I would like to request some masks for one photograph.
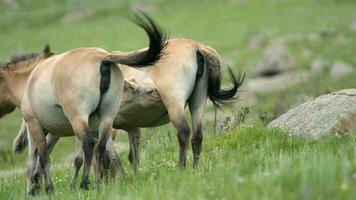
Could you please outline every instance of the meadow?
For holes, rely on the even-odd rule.
[[[247,119],[240,123],[235,123],[214,134],[212,121],[207,119],[204,125],[204,137],[202,154],[198,170],[192,169],[192,151],[188,153],[188,164],[186,170],[182,172],[178,170],[178,144],[175,132],[170,124],[157,128],[142,130],[141,161],[137,175],[133,174],[128,161],[127,134],[123,133],[119,135],[116,146],[127,173],[126,177],[118,176],[115,180],[104,183],[98,188],[92,183],[90,191],[75,190],[71,191],[69,186],[72,172],[72,160],[74,153],[74,137],[64,138],[57,144],[51,157],[52,174],[54,181],[55,192],[49,197],[55,199],[356,199],[356,135],[352,133],[346,135],[330,136],[316,140],[292,137],[278,130],[267,130],[266,124],[295,105],[302,95],[314,97],[336,90],[356,87],[356,69],[350,74],[336,80],[324,71],[307,81],[299,83],[283,90],[260,94],[256,94],[254,104],[250,106]],[[50,1],[40,0],[34,1],[14,0],[15,4],[0,0],[0,61],[6,62],[13,53],[39,52],[46,43],[50,44],[53,52],[58,53],[78,47],[98,46],[110,50],[129,51],[147,46],[147,39],[142,31],[133,25],[127,18],[133,9],[142,9],[155,19],[169,34],[171,38],[183,37],[197,40],[215,48],[220,54],[224,63],[223,69],[228,65],[238,72],[245,71],[248,79],[256,64],[263,54],[265,46],[252,51],[248,49],[246,44],[250,35],[262,35],[270,41],[293,37],[285,43],[294,58],[294,69],[309,69],[312,58],[322,58],[329,68],[334,61],[341,60],[356,66],[356,34],[350,30],[349,25],[356,17],[356,2],[352,0],[211,0],[196,1],[180,0],[176,1],[146,0],[71,1],[67,0]],[[0,120],[0,199],[49,199],[44,190],[34,198],[26,195],[26,152],[21,155],[13,155],[12,150],[12,143],[20,126],[21,118],[18,110]],[[225,112],[235,115],[241,113],[247,100],[242,97],[236,107],[225,108]],[[331,35],[321,36],[315,43],[309,38],[321,32],[329,33],[331,28]],[[212,109],[210,104],[206,114],[211,114]]]

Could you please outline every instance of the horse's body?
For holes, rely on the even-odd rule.
[[[113,127],[117,129],[123,129],[129,133],[130,147],[129,159],[135,171],[136,169],[139,157],[138,150],[140,141],[140,127],[153,127],[165,124],[171,121],[177,130],[178,139],[180,146],[180,167],[185,167],[186,154],[190,130],[184,114],[186,105],[188,105],[192,116],[192,125],[193,133],[192,142],[194,166],[197,166],[201,149],[202,137],[202,126],[203,114],[206,101],[209,97],[214,102],[230,99],[236,94],[238,87],[242,84],[242,79],[237,80],[230,70],[230,74],[234,87],[229,90],[220,90],[220,60],[218,55],[215,50],[196,41],[183,39],[173,39],[168,41],[165,51],[166,56],[152,67],[141,70],[130,68],[124,65],[119,66],[124,75],[124,79],[132,85],[137,85],[138,90],[144,90],[137,92],[137,96],[135,96],[135,87],[125,89],[123,94],[122,103],[118,114],[115,119]],[[74,163],[76,175],[81,165],[82,153],[78,152]]]
[[[100,48],[82,48],[69,51],[59,55],[49,56],[32,65],[31,72],[26,74],[27,82],[22,94],[18,95],[18,99],[22,99],[21,108],[23,117],[27,124],[29,141],[28,174],[28,191],[31,195],[38,191],[38,176],[35,172],[37,153],[39,157],[39,162],[45,178],[46,186],[46,191],[51,191],[53,186],[50,174],[48,151],[54,145],[46,142],[46,136],[49,131],[53,144],[60,138],[58,137],[76,135],[82,144],[84,155],[84,166],[81,187],[87,189],[91,162],[95,141],[92,134],[98,133],[98,141],[96,151],[96,159],[98,163],[96,175],[99,182],[101,175],[101,167],[107,141],[110,135],[114,119],[119,109],[124,85],[124,80],[121,70],[117,67],[116,63],[139,67],[150,65],[158,61],[165,46],[165,38],[163,34],[150,18],[145,15],[145,19],[137,17],[136,24],[145,29],[150,39],[150,48],[143,50],[115,55],[115,60],[103,59],[111,54]],[[0,105],[0,113],[10,112],[8,104],[16,106],[7,96],[3,95],[4,99],[0,98],[0,102],[5,102]],[[6,91],[11,94],[10,90]]]

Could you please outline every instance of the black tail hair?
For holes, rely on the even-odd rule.
[[[144,54],[139,62],[136,66],[146,66],[155,64],[162,57],[164,53],[164,49],[166,48],[167,44],[166,39],[167,41],[167,33],[160,28],[158,24],[149,16],[145,13],[144,12],[134,13],[134,18],[131,19],[132,22],[144,29],[147,34],[149,38],[149,46],[148,50],[143,53]],[[140,16],[141,13],[143,17]]]
[[[111,79],[111,69],[112,65],[117,65],[109,61],[102,61],[100,67],[100,78],[101,76],[100,83],[100,96],[103,96],[109,88],[110,87]]]
[[[21,128],[18,134],[13,143],[13,152],[16,154],[20,154],[24,151],[27,146],[28,142],[27,133],[26,125],[24,121],[23,120]]]
[[[137,12],[139,13],[135,13],[131,19],[132,22],[144,29],[147,34],[149,38],[149,48],[145,50],[141,50],[133,52],[117,54],[110,54],[102,60],[106,61],[110,61],[135,67],[144,67],[152,65],[156,63],[164,54],[164,50],[167,44],[166,38],[167,40],[167,34],[156,24],[154,20],[145,13],[141,12]]]
[[[233,87],[229,89],[221,89],[221,81],[220,62],[217,56],[213,55],[209,52],[203,50],[197,52],[197,56],[198,60],[203,60],[198,57],[204,57],[203,62],[198,62],[198,65],[202,65],[207,64],[208,76],[208,95],[213,104],[219,108],[221,103],[228,100],[232,100],[236,99],[234,97],[240,87],[243,83],[245,77],[245,73],[242,75],[236,75],[229,66],[228,71]]]

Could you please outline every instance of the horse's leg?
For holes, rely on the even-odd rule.
[[[89,176],[91,165],[94,149],[95,144],[95,140],[91,132],[89,125],[89,114],[85,114],[87,109],[83,104],[81,112],[78,112],[77,106],[81,104],[73,100],[71,104],[68,104],[62,107],[65,114],[73,129],[75,135],[82,143],[82,148],[84,155],[84,161],[83,174],[82,179],[80,185],[81,188],[87,190],[90,188],[88,186],[89,182]]]
[[[170,119],[177,131],[177,135],[180,148],[179,155],[179,165],[181,170],[182,170],[186,167],[187,148],[189,141],[189,139],[190,129],[184,114],[184,101],[174,100],[176,101],[169,101],[173,103],[167,104],[165,104],[166,108],[167,108]]]
[[[125,171],[122,165],[120,157],[118,155],[115,150],[114,146],[114,142],[118,130],[114,129],[112,129],[112,134],[110,138],[107,143],[107,157],[109,158],[110,164],[108,171],[110,171],[111,175],[111,179],[112,177],[114,180],[117,171],[118,169],[122,176],[126,176]]]
[[[95,149],[96,163],[96,177],[97,183],[100,183],[103,175],[103,169],[105,169],[104,164],[104,160],[106,152],[106,148],[108,140],[111,135],[111,132],[113,124],[113,118],[106,118],[100,122],[99,131],[99,136],[97,145]]]
[[[115,117],[119,111],[123,90],[124,81],[122,76],[121,71],[112,70],[113,75],[111,76],[117,78],[112,78],[111,82],[110,87],[106,93],[102,96],[98,111],[99,121],[99,131],[98,140],[95,152],[96,159],[97,163],[97,167],[96,174],[97,183],[101,183],[103,165],[104,163],[104,157],[106,153],[106,148],[108,140],[112,135],[112,129]],[[116,67],[111,69],[117,69]]]
[[[198,165],[200,153],[201,153],[203,137],[202,128],[203,118],[204,114],[204,110],[208,96],[207,93],[207,84],[208,86],[207,80],[204,75],[202,78],[198,79],[197,83],[196,81],[195,89],[192,94],[188,101],[189,108],[191,113],[192,121],[192,127],[193,135],[191,141],[192,148],[193,154],[193,166],[195,169]]]
[[[192,127],[193,135],[191,141],[192,148],[193,154],[193,167],[195,168],[198,166],[199,158],[201,152],[202,146],[203,137],[202,128],[202,124],[204,112],[205,102],[206,104],[206,99],[199,102],[193,102],[189,103],[189,108],[191,113],[192,119]]]
[[[83,145],[81,141],[77,138],[76,139],[75,145],[76,151],[75,149],[76,155],[74,159],[73,165],[74,169],[72,178],[71,183],[71,189],[75,189],[76,183],[80,168],[82,167],[83,163],[83,152],[82,147]]]
[[[46,187],[45,188],[47,193],[49,193],[53,191],[53,184],[50,173],[50,160],[48,154],[45,133],[39,123],[35,118],[28,118],[30,119],[26,120],[29,132],[32,137],[33,141],[36,143],[38,151],[40,165],[42,169],[44,174],[45,182]]]
[[[39,177],[34,173],[36,168],[37,158],[38,158],[37,155],[36,144],[31,135],[29,133],[28,135],[28,142],[29,148],[28,152],[27,165],[27,193],[31,195],[35,195],[39,190],[40,188],[39,181]]]
[[[130,148],[129,157],[128,157],[131,164],[132,168],[135,174],[137,172],[137,168],[139,163],[139,158],[140,134],[140,129],[136,127],[137,128],[132,128],[127,130],[129,138],[129,142]]]
[[[58,136],[55,136],[49,133],[50,134],[47,134],[46,138],[47,148],[48,156],[50,156],[50,154],[51,154],[56,143],[58,142],[59,138]],[[42,169],[40,165],[39,159],[38,158],[37,163],[35,173],[39,178],[40,180],[42,175],[43,174]]]
[[[82,147],[84,154],[84,159],[83,176],[80,185],[81,188],[87,190],[90,188],[88,187],[89,181],[89,176],[91,165],[94,149],[95,144],[95,140],[91,133],[88,122],[88,116],[84,116],[80,117],[76,117],[72,118],[74,120],[70,120],[72,124],[73,129],[76,135],[82,142]]]

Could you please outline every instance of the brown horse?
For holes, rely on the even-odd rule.
[[[27,82],[21,94],[19,91],[18,100],[22,99],[21,108],[23,117],[27,124],[29,140],[28,185],[28,193],[33,194],[39,189],[38,180],[38,174],[34,173],[36,162],[36,152],[39,156],[39,162],[44,174],[47,192],[53,191],[53,186],[49,168],[48,145],[46,141],[46,136],[50,131],[53,138],[75,135],[83,143],[84,161],[83,178],[81,184],[81,188],[88,189],[88,179],[94,146],[93,134],[98,133],[98,143],[95,151],[99,166],[96,172],[97,180],[101,179],[100,173],[101,165],[107,142],[110,135],[114,119],[118,111],[124,86],[124,82],[121,70],[117,67],[116,63],[137,67],[144,67],[153,64],[159,60],[165,45],[165,36],[152,19],[143,14],[144,18],[137,15],[135,23],[144,29],[149,36],[150,44],[148,49],[127,53],[121,53],[114,62],[102,59],[111,54],[102,49],[96,48],[82,48],[69,51],[62,54],[50,56],[32,65],[31,72],[26,75]],[[1,103],[2,113],[13,111],[15,105],[8,96],[2,93]],[[3,76],[1,80],[7,77]]]
[[[123,73],[125,79],[133,89],[128,88],[124,90],[122,101],[119,112],[114,121],[114,128],[126,130],[129,134],[130,150],[129,159],[135,172],[139,159],[140,127],[153,127],[162,125],[172,121],[178,132],[178,139],[180,146],[180,167],[184,168],[186,161],[186,153],[190,130],[184,115],[185,106],[188,105],[191,112],[192,118],[193,137],[191,141],[193,150],[193,166],[196,167],[198,163],[203,138],[202,129],[202,123],[205,104],[208,98],[216,104],[233,98],[243,81],[244,76],[238,77],[230,70],[230,77],[233,84],[232,89],[224,90],[220,88],[220,59],[215,50],[196,41],[184,39],[173,39],[168,41],[165,51],[166,55],[164,59],[154,65],[154,67],[141,70],[134,69],[124,65],[120,65],[120,68]],[[15,143],[15,149],[22,150],[26,140],[25,133],[20,131],[19,136]],[[73,182],[81,166],[82,152],[77,152],[74,164],[75,170]],[[109,58],[114,60],[116,55],[120,55],[120,52],[114,52],[117,53]]]

